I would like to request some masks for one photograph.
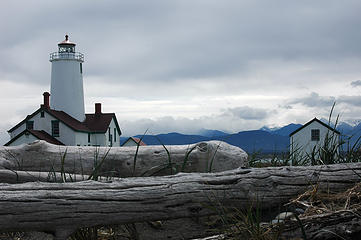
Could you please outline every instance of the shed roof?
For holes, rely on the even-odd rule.
[[[291,136],[298,132],[309,125],[313,122],[315,122],[315,121],[325,127],[334,132],[338,134],[340,134],[340,132],[334,128],[333,128],[330,126],[324,123],[315,117],[315,118],[311,120],[302,126],[291,133],[288,135]]]
[[[122,146],[129,141],[132,141],[136,143],[137,144],[139,144],[139,146],[144,146],[148,145],[141,140],[141,139],[134,137],[129,137],[122,145]]]

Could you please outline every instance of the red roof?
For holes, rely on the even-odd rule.
[[[114,113],[101,113],[99,114],[86,114],[86,118],[84,122],[83,123],[87,128],[91,130],[91,132],[106,132],[108,129],[109,125],[113,118],[115,119],[116,124],[117,126],[116,117]],[[120,129],[118,129],[119,131],[120,133]]]
[[[79,131],[83,131],[87,132],[91,130],[87,128],[85,124],[72,117],[63,111],[59,111],[50,109],[47,109],[47,112],[51,115],[59,120],[74,130]]]
[[[57,45],[74,45],[75,47],[76,44],[70,41],[68,35],[65,35],[65,40],[64,40]]]
[[[134,140],[132,141],[135,141],[138,145],[138,142],[140,146],[144,146],[148,145],[144,143],[141,139],[135,137],[129,137]]]
[[[40,140],[44,140],[48,142],[49,143],[57,145],[64,145],[64,144],[46,132],[42,130],[41,131],[37,130],[30,130],[26,129],[8,142],[3,146],[7,146],[9,145],[17,139],[21,137],[22,135],[27,134],[31,134]]]
[[[59,145],[64,145],[64,144],[46,132],[42,130],[41,131],[37,130],[27,130],[31,133],[36,137],[40,139],[40,140],[44,140],[52,144]]]
[[[144,146],[148,145],[141,140],[141,139],[134,137],[129,137],[122,145],[122,146],[130,140],[136,143],[137,144],[139,144],[139,146]]]
[[[113,118],[120,135],[121,131],[120,129],[114,113],[86,114],[86,118],[84,122],[81,122],[74,118],[69,115],[63,111],[52,110],[45,107],[41,107],[36,111],[30,115],[29,115],[22,121],[8,131],[8,132],[12,132],[41,111],[45,111],[69,127],[76,131],[83,132],[88,132],[105,133],[108,129],[110,123]]]

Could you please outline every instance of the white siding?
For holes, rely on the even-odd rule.
[[[114,129],[116,129],[116,125],[114,121],[114,119],[113,118],[109,125],[108,129],[105,135],[105,146],[110,146],[112,140],[112,145],[113,146],[120,146],[120,142],[119,141],[120,135],[118,131],[117,132],[116,130],[117,134],[115,141],[114,140]],[[112,139],[111,141],[109,138],[109,129]]]
[[[27,135],[23,134],[23,135],[10,144],[8,145],[11,146],[16,146],[18,145],[31,143],[37,140],[40,140],[34,136],[30,134]]]
[[[95,133],[91,134],[91,145],[96,146],[105,146],[106,140],[105,134],[103,133]]]
[[[26,123],[23,124],[10,133],[10,137],[11,139],[13,138],[22,132],[26,129]]]
[[[314,121],[299,131],[294,134],[290,137],[290,152],[292,156],[301,159],[303,159],[310,155],[315,147],[316,151],[322,146],[323,146],[325,142],[326,136],[328,133],[328,138],[332,138],[331,139],[332,144],[338,144],[339,138],[339,134],[338,134],[316,121]],[[311,141],[311,130],[319,128],[320,134],[320,141]]]
[[[41,110],[40,112],[28,120],[30,121],[34,121],[33,129],[36,130],[43,130],[49,134],[50,135],[52,135],[51,121],[54,120],[58,120],[46,112],[44,110],[44,116],[45,117],[41,118]],[[66,125],[59,121],[59,137],[54,137],[66,145],[76,145],[75,132],[75,131]],[[26,122],[12,132],[11,137],[12,138],[16,136],[20,133],[25,130],[26,126]]]
[[[91,143],[88,143],[88,133],[82,132],[75,132],[75,145],[83,146],[87,146]]]
[[[83,79],[82,75],[80,71],[80,62],[75,59],[63,59],[52,61],[51,82],[51,109],[63,111],[78,120],[82,122],[85,118],[84,102],[83,83]]]

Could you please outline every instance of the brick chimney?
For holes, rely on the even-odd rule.
[[[96,116],[100,116],[101,114],[101,103],[95,103],[95,114]]]
[[[44,92],[43,95],[44,99],[43,102],[44,103],[40,106],[47,109],[50,109],[50,100],[49,102],[50,93],[48,92]]]

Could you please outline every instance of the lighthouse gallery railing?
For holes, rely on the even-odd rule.
[[[84,60],[84,55],[81,53],[77,52],[73,53],[69,52],[65,52],[59,53],[60,52],[55,52],[50,54],[50,61],[56,60],[67,59],[73,59],[78,60],[83,62]]]

